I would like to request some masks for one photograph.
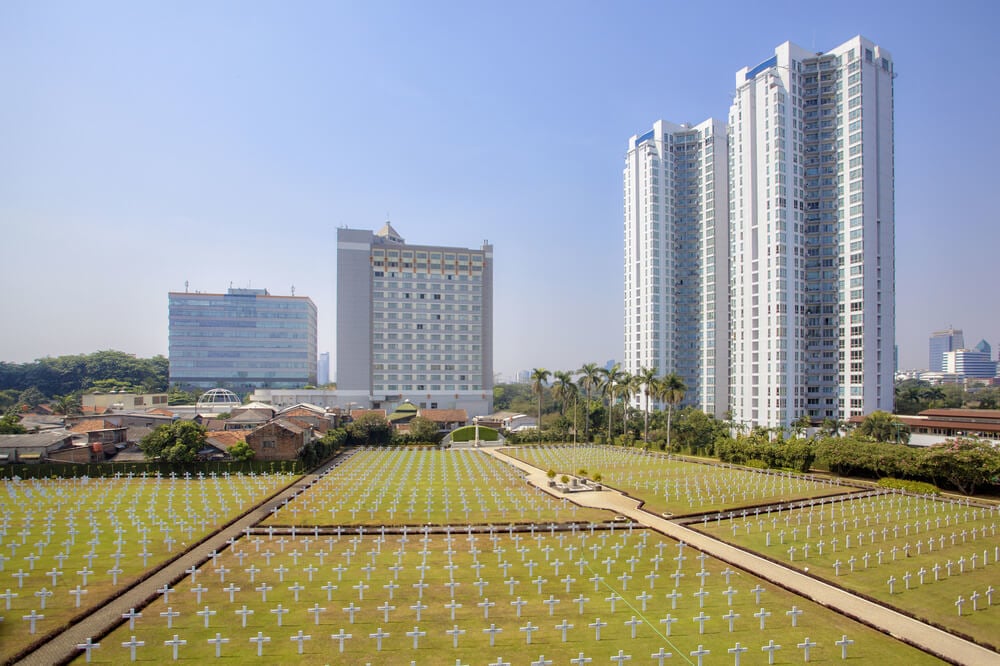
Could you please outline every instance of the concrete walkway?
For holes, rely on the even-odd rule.
[[[97,642],[125,621],[121,615],[132,609],[139,611],[158,596],[156,590],[166,585],[173,586],[187,575],[185,571],[192,567],[198,568],[210,558],[209,553],[223,551],[231,541],[243,537],[244,530],[259,523],[269,516],[273,509],[280,506],[315,483],[323,474],[339,464],[351,454],[353,450],[339,455],[314,473],[308,474],[271,497],[179,557],[156,570],[151,576],[137,583],[118,597],[93,610],[89,615],[60,632],[46,637],[44,643],[14,663],[35,666],[68,663],[81,653],[76,647],[90,638]]]
[[[953,662],[970,666],[989,665],[996,666],[1000,661],[998,653],[846,591],[683,526],[641,509],[639,501],[613,489],[574,493],[566,496],[549,488],[546,473],[542,470],[506,454],[503,450],[485,449],[487,453],[523,471],[528,482],[545,492],[590,508],[607,509],[677,540],[682,541],[722,561],[745,570],[906,642],[934,655]]]

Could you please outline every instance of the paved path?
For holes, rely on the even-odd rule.
[[[483,449],[487,453],[524,471],[528,482],[548,493],[590,508],[607,509],[690,545],[720,560],[743,569],[942,658],[954,662],[971,666],[1000,664],[1000,654],[905,615],[799,572],[730,545],[641,509],[639,501],[615,490],[581,492],[565,495],[548,488],[548,479],[544,471],[496,449]]]
[[[318,470],[301,478],[216,533],[200,544],[191,548],[177,559],[164,565],[148,578],[138,583],[118,597],[93,610],[87,617],[55,635],[47,638],[45,643],[14,663],[35,666],[44,666],[69,662],[81,653],[75,646],[85,642],[90,638],[97,642],[123,622],[122,615],[133,608],[139,611],[158,596],[156,590],[166,585],[172,586],[186,576],[185,571],[191,567],[198,568],[208,560],[211,552],[220,552],[226,548],[230,539],[239,539],[243,534],[244,529],[254,526],[268,517],[272,510],[314,484],[326,471],[338,465],[354,451],[349,451],[338,456]]]

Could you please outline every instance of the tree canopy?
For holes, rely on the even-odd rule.
[[[22,391],[34,388],[44,397],[66,395],[96,387],[110,389],[124,388],[150,392],[166,391],[168,381],[168,361],[162,354],[151,358],[139,358],[121,351],[109,350],[85,354],[42,358],[28,363],[16,363],[0,362],[0,390],[12,389]]]
[[[139,447],[148,459],[159,458],[171,463],[180,462],[190,462],[195,460],[199,451],[205,446],[206,436],[204,427],[192,421],[177,421],[170,424],[159,426],[140,441]]]

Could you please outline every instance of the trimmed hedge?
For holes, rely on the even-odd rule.
[[[219,475],[227,472],[231,474],[242,473],[288,472],[294,474],[300,474],[305,471],[301,460],[279,461],[253,461],[218,461],[183,463],[147,462],[113,462],[82,464],[62,463],[14,464],[0,466],[0,478],[11,478],[15,476],[22,478],[79,477],[112,477],[117,474],[126,475],[169,476],[172,472],[181,477],[187,472],[193,475],[201,472],[206,475],[213,473]]]
[[[476,426],[464,426],[452,431],[451,436],[452,442],[467,442],[476,440]],[[499,440],[499,432],[495,429],[483,426],[479,426],[479,440],[493,442]]]
[[[925,494],[940,495],[940,490],[933,484],[924,482],[891,478],[887,477],[879,480],[878,485],[879,487],[902,490],[908,492],[920,494]]]

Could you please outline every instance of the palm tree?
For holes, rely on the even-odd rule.
[[[600,368],[594,363],[588,363],[583,365],[578,372],[582,375],[579,380],[579,384],[584,388],[586,395],[585,422],[585,435],[584,440],[589,442],[590,403],[591,390],[598,385],[600,378]]]
[[[682,378],[674,372],[671,372],[661,380],[661,394],[668,407],[667,438],[667,449],[670,450],[672,411],[673,407],[682,401],[686,392],[687,388]]]
[[[625,371],[622,382],[620,392],[622,398],[623,414],[623,435],[627,433],[628,419],[628,410],[632,398],[640,393],[643,387],[642,378],[638,375],[632,375]]]
[[[644,431],[643,436],[644,442],[648,443],[649,406],[651,393],[655,394],[657,390],[656,385],[656,377],[658,373],[658,369],[654,367],[652,368],[641,367],[635,378],[641,383],[645,399],[644,422]]]
[[[538,417],[537,428],[540,438],[541,432],[541,417],[542,401],[545,385],[551,375],[549,371],[543,368],[534,368],[531,374],[531,392],[538,394]]]
[[[621,370],[620,364],[616,363],[609,369],[601,369],[600,373],[602,380],[601,388],[602,394],[608,398],[608,443],[610,443],[613,435],[612,430],[613,412],[615,399],[618,388],[624,377],[625,373]]]
[[[570,373],[563,371],[555,371],[553,375],[554,379],[552,391],[553,397],[559,401],[560,405],[560,415],[564,417],[567,399],[572,396],[576,388]]]

